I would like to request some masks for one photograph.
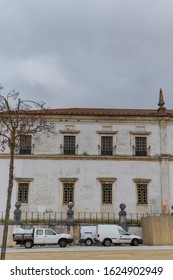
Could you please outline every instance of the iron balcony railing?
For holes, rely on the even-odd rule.
[[[21,218],[21,222],[26,223],[43,223],[47,224],[52,223],[66,223],[67,219],[67,212],[22,212]],[[117,213],[92,212],[74,212],[74,223],[90,223],[94,224],[101,223],[118,223],[119,221],[119,214]],[[156,213],[158,214],[150,213],[127,213],[126,217],[128,225],[140,225],[141,223],[142,217],[149,216],[159,216],[163,214]],[[2,224],[5,218],[5,212],[1,210],[0,215],[0,221]],[[12,211],[10,214],[10,218],[9,222],[13,223],[14,221],[14,214]]]

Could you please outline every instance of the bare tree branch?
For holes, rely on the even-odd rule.
[[[1,259],[4,260],[6,253],[6,248],[8,229],[8,225],[11,206],[11,201],[13,184],[13,180],[14,174],[13,175],[14,165],[14,156],[15,150],[20,144],[20,139],[22,135],[30,134],[36,139],[38,139],[40,132],[54,133],[55,131],[54,125],[48,121],[44,113],[40,114],[38,113],[46,111],[45,103],[40,101],[40,103],[30,100],[23,100],[19,98],[19,92],[13,90],[8,93],[6,97],[0,94],[0,144],[3,151],[4,151],[6,146],[8,146],[10,150],[9,180],[8,183],[7,194],[6,211],[4,224],[3,239],[1,251]]]

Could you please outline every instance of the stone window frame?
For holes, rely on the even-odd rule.
[[[77,135],[81,132],[78,130],[71,129],[67,129],[65,130],[61,130],[59,131],[61,135],[60,153],[61,155],[65,155],[69,156],[78,155],[78,147],[79,147],[78,143],[78,139]],[[67,137],[74,136],[75,138],[75,150],[74,154],[65,154],[64,151],[64,138],[65,136],[69,136]]]
[[[136,187],[136,204],[139,206],[146,206],[148,205],[149,197],[149,184],[151,181],[151,179],[139,178],[133,179],[134,182]],[[142,185],[146,187],[146,188],[142,190],[142,200],[141,202],[139,198],[140,194],[140,190],[138,190],[138,186],[142,186]]]
[[[108,156],[112,156],[116,155],[116,137],[117,131],[109,130],[101,130],[96,132],[100,135],[99,136],[98,153],[99,156],[105,156],[107,155],[102,155],[102,137],[110,137],[108,136],[112,137],[112,155],[108,155]]]
[[[62,185],[62,204],[64,205],[68,205],[69,202],[75,203],[75,191],[76,183],[78,179],[79,178],[59,178],[60,181]],[[72,185],[73,186],[72,201],[68,199],[66,202],[64,188],[66,184]]]
[[[33,142],[32,135],[33,134],[22,133],[19,138],[19,142],[18,153],[21,155],[31,155],[33,151],[33,147],[32,140]],[[23,148],[22,146],[22,141],[24,144]],[[28,140],[27,138],[29,138],[29,142]],[[28,142],[29,144],[29,145],[27,144]],[[24,138],[23,140],[21,139]]]
[[[150,141],[149,135],[152,133],[148,131],[131,131],[131,135],[133,136],[132,139],[132,152],[133,156],[137,156],[138,157],[142,156],[145,157],[150,156],[151,146],[149,145]],[[136,139],[138,137],[140,138],[145,137],[146,139],[146,155],[136,155]]]
[[[30,195],[31,183],[33,180],[33,178],[15,178],[16,182],[17,182],[17,186],[16,197],[17,202],[20,201],[22,205],[29,205]],[[20,184],[28,184],[27,196],[27,202],[25,201],[26,202],[22,202],[20,199],[19,201],[19,190]]]
[[[113,205],[114,203],[113,199],[115,190],[115,183],[117,180],[117,178],[113,177],[98,177],[97,180],[99,181],[100,185],[101,200],[101,204],[102,206],[107,205],[107,206],[109,205]],[[103,200],[103,185],[111,185],[112,188],[111,193],[111,203],[104,203]]]

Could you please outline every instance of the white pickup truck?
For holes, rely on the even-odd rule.
[[[20,228],[16,228],[13,232],[13,241],[17,243],[15,244],[22,244],[26,247],[24,248],[31,248],[35,245],[44,245],[57,244],[61,247],[65,247],[73,242],[71,235],[63,233],[58,233],[52,229],[50,228],[35,228],[28,230],[27,230]]]

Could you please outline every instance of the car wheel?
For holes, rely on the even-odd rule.
[[[27,241],[26,240],[24,244],[25,248],[30,249],[28,248],[32,248],[33,244],[34,243],[30,240]]]
[[[64,239],[60,239],[58,243],[60,247],[66,247],[67,245],[67,241]]]
[[[134,239],[131,241],[131,245],[134,246],[138,246],[139,242],[139,240],[138,239]]]
[[[93,241],[89,238],[88,237],[85,241],[85,245],[87,246],[91,246],[93,243]]]
[[[110,239],[106,239],[103,241],[103,245],[106,246],[110,246],[112,242],[111,241]]]

